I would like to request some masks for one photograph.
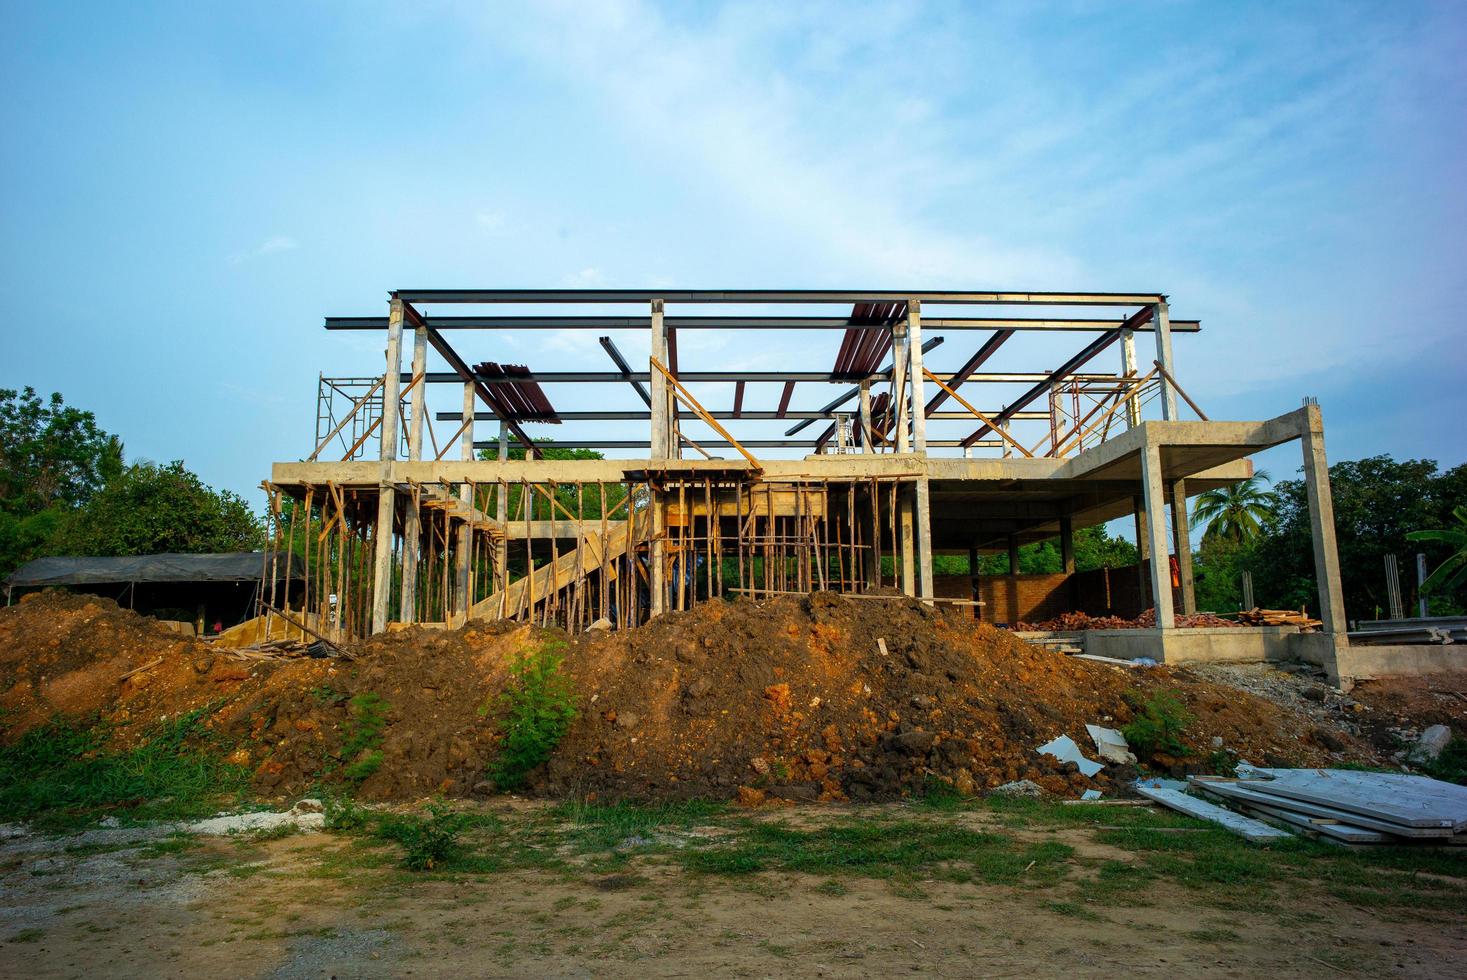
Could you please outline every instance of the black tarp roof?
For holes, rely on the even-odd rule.
[[[263,551],[213,554],[160,554],[122,557],[62,556],[38,558],[16,569],[6,581],[7,586],[16,587],[126,583],[182,583],[259,581],[269,573]],[[283,555],[276,561],[276,572],[279,578],[303,576],[305,567],[301,556],[292,555],[288,570]]]

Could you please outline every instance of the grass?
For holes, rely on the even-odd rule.
[[[222,747],[215,745],[201,723],[213,709],[209,705],[156,726],[133,748],[118,750],[107,747],[108,729],[102,724],[80,725],[59,719],[33,729],[0,751],[0,820],[30,822],[42,830],[62,830],[85,826],[109,814],[126,822],[195,819],[211,815],[223,804],[239,801],[248,784],[249,770],[224,762]]]
[[[798,829],[781,822],[754,822],[735,838],[681,853],[680,862],[690,870],[706,874],[739,875],[770,871],[883,878],[920,873],[949,881],[979,881],[989,884],[1016,884],[1023,878],[1033,882],[1053,880],[1074,850],[1061,842],[1021,843],[1006,836],[958,827],[944,821],[904,819],[845,819],[811,829]]]

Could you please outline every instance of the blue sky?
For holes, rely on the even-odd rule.
[[[1175,318],[1201,318],[1205,332],[1176,339],[1179,380],[1214,418],[1267,418],[1319,397],[1334,460],[1384,452],[1456,464],[1467,458],[1466,305],[1467,4],[1024,3],[482,4],[37,4],[2,2],[0,21],[9,42],[0,71],[0,282],[9,300],[0,386],[58,390],[124,439],[130,458],[183,459],[209,481],[256,499],[271,462],[311,451],[316,376],[381,371],[381,337],[324,333],[322,316],[382,314],[392,287],[957,288],[1168,292]],[[828,366],[839,338],[683,335],[683,368]],[[455,334],[467,359],[606,370],[595,335],[511,338]],[[1086,338],[1067,335],[1007,345],[992,370],[1055,367]],[[629,390],[553,389],[557,407],[638,406]],[[956,368],[978,341],[951,334],[931,365]],[[1285,478],[1298,467],[1293,448],[1260,461]],[[797,408],[828,401],[826,385],[798,389]],[[974,397],[994,408],[1019,391],[993,388]],[[774,406],[773,388],[750,389],[748,407]],[[459,392],[442,386],[430,407],[457,408]],[[622,349],[645,358],[646,337],[623,335]],[[729,403],[727,386],[698,391],[713,406]],[[965,435],[961,423],[933,424],[937,438]],[[601,422],[594,432],[627,439],[636,433]]]

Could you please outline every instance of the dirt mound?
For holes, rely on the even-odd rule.
[[[48,592],[26,595],[18,605],[0,610],[0,704],[5,738],[12,738],[55,716],[84,717],[103,713],[126,728],[134,721],[151,720],[153,706],[168,714],[189,710],[227,694],[250,674],[240,664],[223,659],[205,642],[173,632],[156,621],[120,607],[112,600],[99,597]]]
[[[533,792],[643,798],[707,796],[726,798],[877,799],[912,793],[936,777],[970,793],[1024,778],[1067,796],[1093,787],[1110,792],[1130,773],[1110,767],[1090,779],[1034,748],[1063,733],[1089,751],[1086,722],[1118,728],[1131,719],[1126,692],[1174,688],[1194,719],[1184,733],[1194,765],[1207,759],[1214,738],[1253,763],[1314,765],[1344,759],[1374,761],[1369,749],[1347,734],[1324,733],[1307,717],[1231,688],[1160,669],[1132,670],[1081,661],[1023,643],[1011,634],[904,599],[858,600],[818,594],[761,601],[711,602],[632,631],[579,636],[510,623],[475,623],[454,632],[410,628],[349,646],[350,659],[242,662],[202,641],[177,635],[104,599],[47,594],[0,613],[0,696],[6,740],[54,715],[102,715],[125,742],[161,720],[208,706],[208,724],[265,797],[287,796],[333,781],[378,801],[487,792],[486,772],[497,751],[501,694],[513,658],[551,642],[564,644],[564,670],[575,686],[580,715],[550,762],[531,777]]]
[[[626,796],[731,795],[741,786],[788,798],[880,798],[911,792],[935,775],[969,792],[1027,778],[1058,794],[1110,788],[1118,773],[1108,768],[1091,780],[1033,749],[1062,733],[1089,749],[1085,723],[1119,727],[1131,719],[1124,693],[1176,687],[1195,720],[1187,732],[1199,762],[1209,754],[1214,736],[1253,761],[1270,757],[1310,764],[1328,758],[1307,721],[1235,690],[1179,677],[1163,668],[1138,672],[1080,661],[1025,643],[1008,633],[907,600],[848,600],[827,593],[806,597],[705,604],[688,613],[667,615],[636,631],[604,635],[575,646],[566,666],[583,695],[582,714],[546,771],[543,788],[552,793],[593,791]]]

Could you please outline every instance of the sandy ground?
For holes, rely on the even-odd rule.
[[[491,874],[413,875],[377,862],[353,839],[312,831],[272,840],[176,837],[161,829],[96,831],[64,838],[46,838],[10,829],[0,849],[0,975],[32,977],[137,976],[349,977],[362,976],[861,976],[934,975],[964,977],[1075,976],[1460,976],[1467,957],[1467,917],[1383,914],[1320,896],[1292,897],[1265,910],[1220,906],[1207,893],[1162,881],[1114,904],[1078,907],[1054,886],[1016,887],[767,873],[734,878],[691,874],[670,863],[638,863],[617,873],[528,870]],[[1043,828],[1017,831],[1036,840],[1058,840],[1075,847],[1075,867],[1134,855],[1098,842],[1089,828]],[[943,817],[991,830],[992,813],[962,812]],[[824,810],[784,811],[781,820],[820,821]]]

